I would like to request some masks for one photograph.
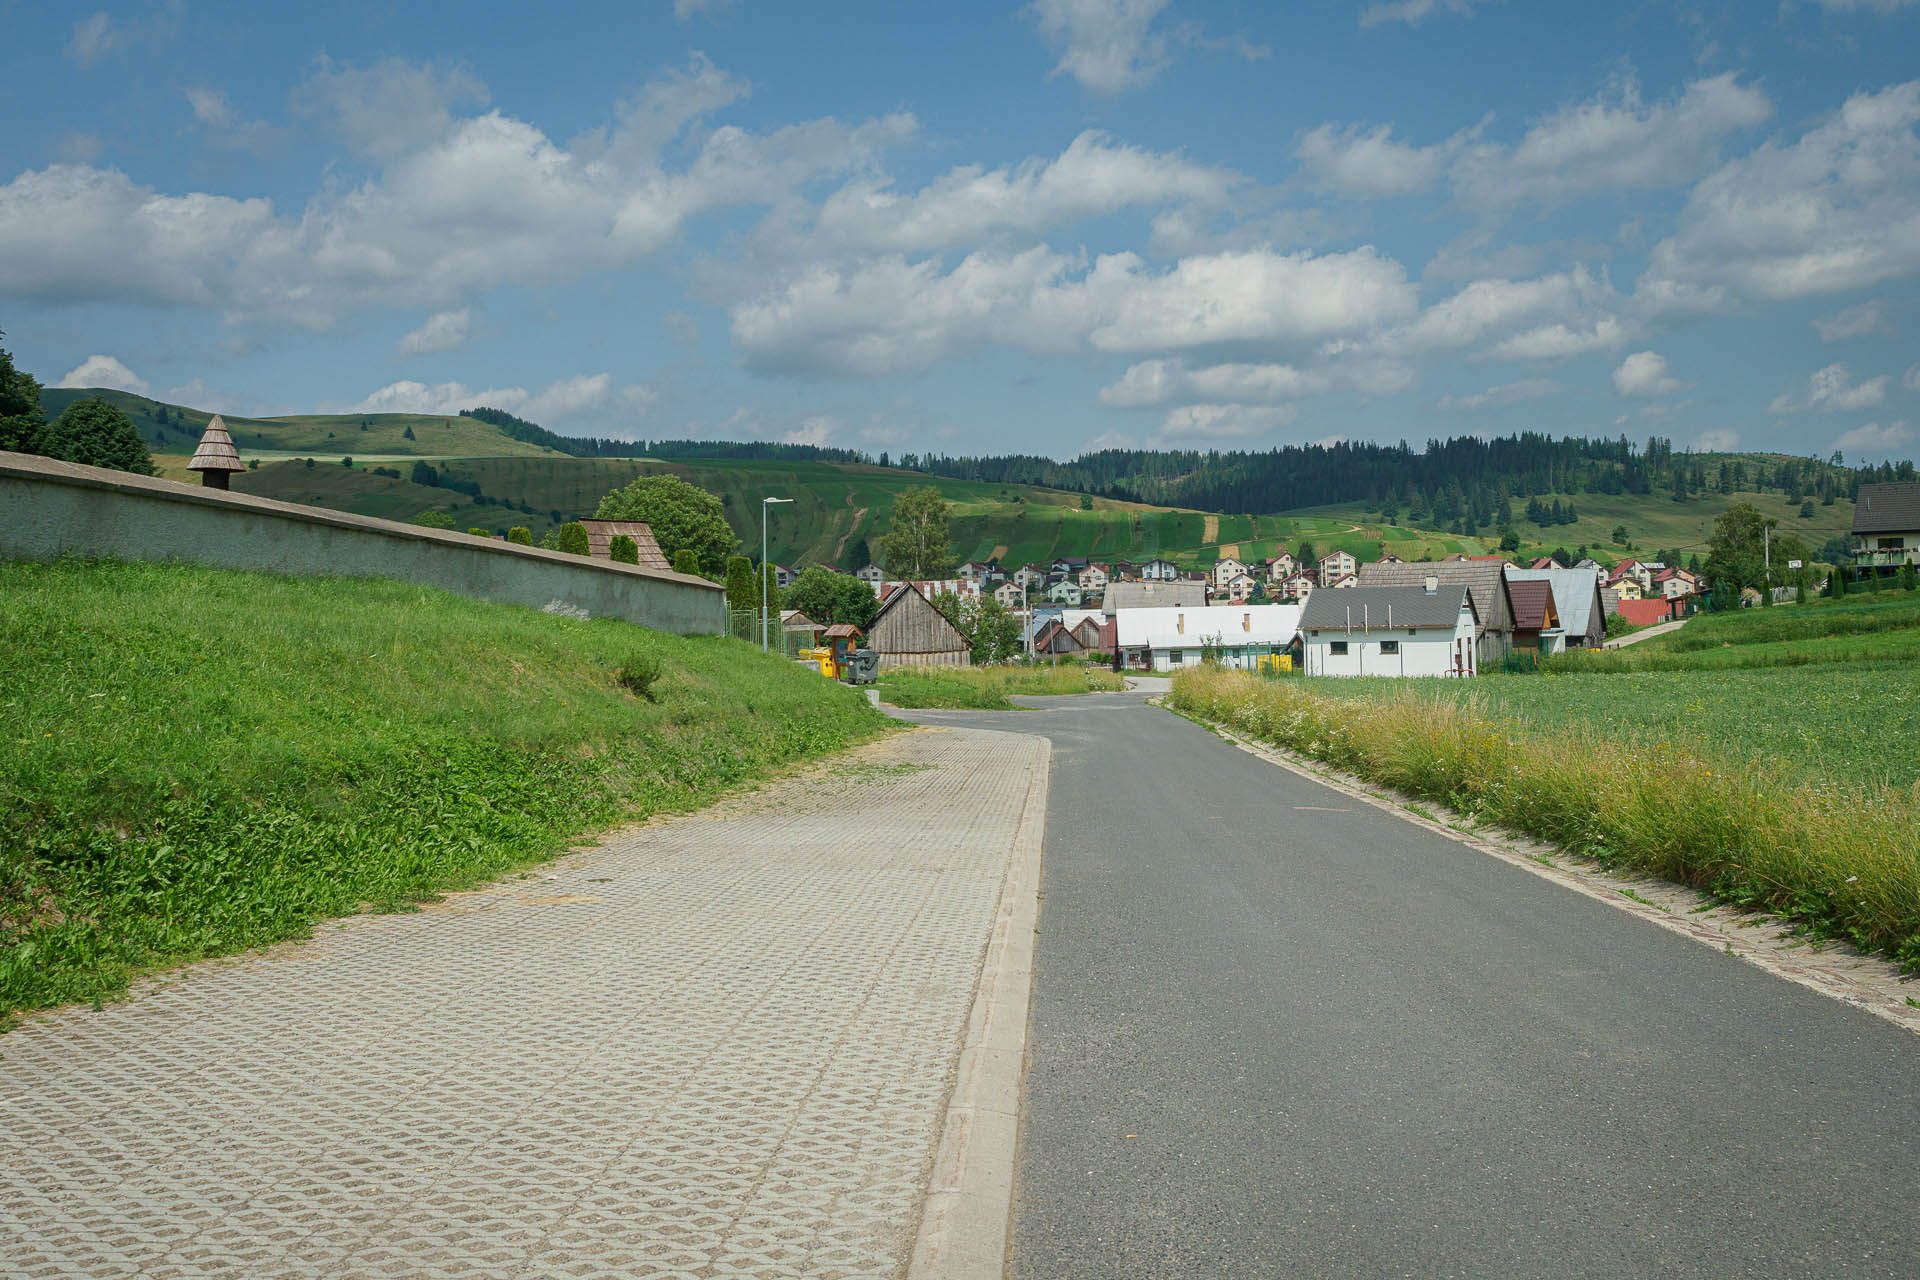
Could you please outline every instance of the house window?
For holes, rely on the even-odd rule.
[[[1380,652],[1384,655],[1395,655],[1399,653],[1399,642],[1396,640],[1385,640],[1380,643]]]
[[[1178,666],[1183,664],[1183,650],[1170,650],[1168,654],[1168,666]]]
[[[1332,641],[1330,647],[1331,654],[1335,656],[1346,656],[1348,653],[1348,641]]]
[[[1899,550],[1903,548],[1903,539],[1899,537],[1880,537],[1878,541],[1878,550]]]

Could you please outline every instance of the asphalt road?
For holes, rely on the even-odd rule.
[[[1920,1276],[1920,1038],[1272,766],[1131,694],[1033,700],[1044,709],[1015,713],[912,713],[910,719],[1045,733],[1055,744],[1012,1270],[1020,1280],[1208,1276]]]

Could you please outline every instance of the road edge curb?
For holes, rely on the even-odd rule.
[[[1028,1017],[1032,987],[1052,747],[1050,740],[1038,738],[1038,752],[961,1049],[907,1275],[909,1280],[1001,1280],[1008,1266]]]

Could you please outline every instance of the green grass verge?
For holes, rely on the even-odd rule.
[[[316,921],[371,905],[388,910],[553,854],[582,834],[624,819],[695,808],[725,791],[884,731],[886,721],[860,694],[733,640],[679,638],[612,620],[577,621],[388,581],[298,579],[179,566],[109,562],[0,563],[0,694],[7,766],[0,773],[0,1013],[113,994],[140,970],[299,937]],[[635,653],[655,657],[665,672],[648,702],[616,686],[613,669]]]
[[[967,668],[921,668],[887,673],[878,684],[881,698],[897,707],[919,709],[1023,710],[1008,700],[1008,694],[1035,696],[1071,695],[1124,689],[1124,680],[1113,671],[1076,664],[1056,666]]]
[[[1783,771],[1751,756],[1721,754],[1694,737],[1652,730],[1622,734],[1584,714],[1547,725],[1511,714],[1494,698],[1470,692],[1485,681],[1388,682],[1335,697],[1326,686],[1358,682],[1278,681],[1203,667],[1175,677],[1171,704],[1189,714],[1331,763],[1363,777],[1622,867],[1703,888],[1726,901],[1776,912],[1823,936],[1844,936],[1865,949],[1885,952],[1907,969],[1920,968],[1920,790],[1885,785],[1849,784]],[[1572,681],[1528,677],[1535,686],[1561,685],[1568,706],[1582,705]]]

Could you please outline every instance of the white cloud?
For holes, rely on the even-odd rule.
[[[188,88],[184,92],[198,122],[204,127],[210,139],[218,146],[261,153],[277,143],[279,132],[264,120],[248,119],[236,112],[224,92],[215,88],[202,86]]]
[[[1190,256],[1162,275],[1140,273],[1130,254],[1103,259],[1088,280],[1089,288],[1105,283],[1115,296],[1111,318],[1089,334],[1094,347],[1111,351],[1169,350],[1232,342],[1300,341],[1362,332],[1412,316],[1417,307],[1417,295],[1400,264],[1369,247],[1321,256],[1304,253],[1281,255],[1270,250]]]
[[[1837,113],[1790,144],[1768,143],[1717,170],[1691,191],[1674,234],[1656,244],[1637,290],[1716,289],[1747,298],[1776,301],[1861,290],[1920,271],[1920,144],[1913,127],[1920,119],[1920,80],[1850,97]]]
[[[148,394],[149,383],[135,374],[117,358],[102,354],[94,354],[63,376],[55,385],[60,388],[107,388],[125,391],[144,396]]]
[[[1293,420],[1297,411],[1293,405],[1194,404],[1173,409],[1166,416],[1160,427],[1161,435],[1171,438],[1208,437],[1219,438],[1252,436],[1268,432]]]
[[[1697,438],[1695,447],[1700,450],[1710,452],[1732,452],[1738,448],[1740,437],[1738,430],[1727,428],[1703,431]]]
[[[1417,302],[1399,264],[1368,249],[1322,256],[1257,252],[1192,256],[1157,274],[1131,253],[1100,257],[1091,266],[1037,246],[1017,254],[975,251],[946,273],[935,263],[888,256],[843,269],[814,265],[732,312],[732,335],[751,363],[770,369],[838,372],[871,377],[917,371],[943,358],[996,343],[1042,352],[1071,352],[1085,340],[1100,350],[1126,352],[1168,351],[1226,343],[1307,341],[1363,331],[1410,316]]]
[[[1317,187],[1360,199],[1408,195],[1433,187],[1440,179],[1452,157],[1466,139],[1465,133],[1439,145],[1420,147],[1394,140],[1391,126],[1383,125],[1369,129],[1358,125],[1339,127],[1327,122],[1298,136],[1294,155],[1315,178]]]
[[[1627,334],[1623,325],[1614,317],[1602,315],[1586,326],[1577,328],[1561,323],[1542,326],[1517,334],[1496,344],[1489,352],[1493,357],[1503,359],[1559,359],[1616,348],[1626,340]]]
[[[487,88],[469,68],[459,63],[430,62],[416,65],[392,56],[365,67],[337,63],[321,53],[306,80],[293,91],[294,109],[304,115],[322,119],[354,149],[382,161],[443,139],[455,125],[454,106],[465,104],[484,105],[488,100]]]
[[[1445,411],[1470,411],[1539,399],[1560,393],[1563,388],[1555,381],[1539,379],[1530,379],[1493,386],[1481,392],[1462,396],[1444,396],[1437,403],[1437,407]]]
[[[1646,350],[1629,354],[1612,373],[1612,382],[1617,394],[1623,396],[1658,396],[1667,395],[1682,389],[1686,384],[1671,376],[1666,358],[1651,350]]]
[[[1468,146],[1452,167],[1450,181],[1456,197],[1465,207],[1503,211],[1526,203],[1556,208],[1589,193],[1665,187],[1689,182],[1713,166],[1725,135],[1763,123],[1772,115],[1771,103],[1760,89],[1739,83],[1732,72],[1688,84],[1678,99],[1650,106],[1642,103],[1636,83],[1630,77],[1588,102],[1563,108],[1532,124],[1517,145],[1486,143]]]
[[[958,167],[912,195],[897,195],[885,179],[868,180],[841,188],[822,203],[807,247],[814,252],[823,247],[864,252],[907,252],[972,243],[998,230],[1036,234],[1059,225],[1136,206],[1154,207],[1183,202],[1219,207],[1243,177],[1229,170],[1195,165],[1176,155],[1117,144],[1095,130],[1079,134],[1061,155],[1048,161],[1032,158],[1019,165],[987,170],[977,166]]]
[[[1886,424],[1870,423],[1849,431],[1836,438],[1832,444],[1835,449],[1850,455],[1891,453],[1902,450],[1916,439],[1907,421],[1901,420]]]
[[[1835,363],[1826,366],[1809,376],[1807,393],[1802,398],[1786,392],[1771,401],[1770,411],[1780,413],[1810,410],[1828,412],[1856,411],[1883,403],[1892,380],[1890,375],[1882,375],[1856,385],[1852,382],[1850,372],[1844,364]]]
[[[487,406],[503,409],[543,425],[579,418],[600,420],[610,407],[611,376],[601,373],[558,380],[534,395],[519,387],[472,389],[457,380],[431,385],[409,380],[398,381],[376,390],[348,411],[363,413],[409,413],[451,416],[464,408]]]
[[[1043,38],[1063,51],[1051,75],[1067,74],[1093,93],[1111,95],[1148,84],[1166,64],[1167,36],[1150,28],[1169,0],[1037,0],[1024,12],[1034,20]]]
[[[1470,16],[1476,0],[1394,0],[1390,2],[1370,4],[1360,15],[1359,24],[1363,29],[1391,22],[1402,22],[1416,26],[1428,17],[1438,13],[1448,13],[1463,16]]]
[[[109,15],[103,10],[75,23],[67,52],[82,70],[90,69],[93,65],[124,47],[126,40],[124,28],[116,27]]]
[[[783,443],[825,447],[829,442],[837,424],[830,415],[816,415],[804,419],[798,428],[788,432],[783,437]]]
[[[452,351],[464,345],[468,338],[471,319],[471,307],[435,313],[419,328],[404,335],[397,345],[397,354],[403,358]]]
[[[1905,389],[1912,391],[1920,391],[1920,364],[1916,364],[1907,370],[1902,380],[1902,384]]]
[[[1568,271],[1526,280],[1498,278],[1475,281],[1420,313],[1417,320],[1379,335],[1375,348],[1404,355],[1463,347],[1512,330],[1524,323],[1557,317],[1571,319],[1612,296],[1610,287],[1581,266]]]
[[[1246,403],[1270,403],[1328,390],[1332,380],[1323,373],[1306,372],[1285,364],[1229,363],[1191,370],[1179,360],[1151,360],[1131,365],[1118,381],[1100,390],[1097,402],[1108,407],[1138,407],[1165,404],[1177,400],[1200,399]]]
[[[849,126],[831,118],[756,135],[728,126],[707,132],[683,170],[666,170],[660,160],[663,129],[679,129],[707,102],[730,91],[697,62],[693,71],[655,84],[621,107],[620,124],[563,148],[535,127],[496,112],[454,122],[443,136],[407,152],[357,186],[327,184],[301,212],[285,217],[266,199],[241,200],[208,194],[163,195],[114,171],[65,164],[24,173],[0,187],[0,296],[58,303],[101,301],[219,308],[232,322],[276,321],[323,329],[370,305],[454,309],[502,282],[539,286],[634,262],[672,243],[689,219],[711,209],[785,201],[801,183],[845,172],[914,131],[913,119],[901,115]]]
[[[1823,341],[1838,341],[1893,331],[1885,303],[1879,300],[1870,300],[1834,314],[1816,319],[1814,324]]]

